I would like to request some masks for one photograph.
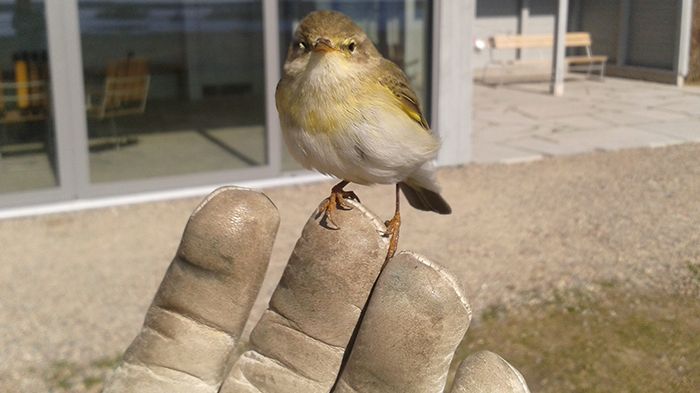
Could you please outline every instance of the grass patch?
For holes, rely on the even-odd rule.
[[[479,323],[470,329],[456,356],[457,362],[469,354],[484,349],[498,353],[521,371],[533,392],[657,392],[661,391],[696,392],[700,382],[700,340],[696,337],[700,329],[700,303],[697,298],[691,296],[654,293],[630,293],[611,281],[597,286],[595,290],[576,290],[554,293],[551,297],[534,302],[520,309],[507,309],[503,306],[492,306],[485,310]]]
[[[52,364],[48,372],[47,381],[49,385],[55,388],[65,390],[71,387],[71,380],[78,372],[78,367],[74,363],[66,361],[57,361]]]
[[[100,392],[105,378],[121,361],[121,355],[116,356],[106,357],[97,359],[87,364],[82,365],[62,360],[54,362],[48,369],[45,374],[45,382],[52,392],[69,392],[73,393],[92,392]]]

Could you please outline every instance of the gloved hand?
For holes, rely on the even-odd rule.
[[[400,252],[387,264],[372,291],[386,252],[387,240],[383,237],[384,225],[361,205],[350,200],[353,210],[339,210],[336,217],[340,230],[326,229],[313,216],[305,226],[267,309],[251,334],[249,348],[239,356],[236,347],[265,274],[279,222],[277,209],[264,194],[230,187],[217,190],[204,200],[191,216],[177,253],[166,274],[147,314],[142,330],[124,354],[123,361],[107,382],[104,392],[175,393],[247,393],[384,392],[443,392],[453,353],[466,332],[471,316],[469,305],[453,276],[434,263],[414,253]],[[527,392],[527,387],[520,374],[497,355],[482,351],[465,360],[457,373],[451,392]],[[371,291],[371,297],[365,313],[360,317]]]

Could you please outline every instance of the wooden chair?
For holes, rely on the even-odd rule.
[[[98,120],[110,119],[112,132],[119,147],[119,141],[118,132],[114,118],[123,116],[141,114],[145,112],[146,105],[150,82],[150,77],[147,60],[141,58],[130,57],[109,62],[107,67],[105,80],[101,91],[88,93],[86,99],[86,108],[88,117]]]

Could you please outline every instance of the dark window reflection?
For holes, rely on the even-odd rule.
[[[146,1],[113,0],[109,1],[80,1],[79,5],[90,150],[91,181],[103,182],[248,168],[266,164],[267,139],[264,124],[265,112],[263,62],[262,5],[260,1]]]
[[[52,187],[58,184],[53,127],[50,114],[49,67],[47,52],[47,44],[43,1],[15,0],[11,1],[0,1],[0,193],[18,192]]]

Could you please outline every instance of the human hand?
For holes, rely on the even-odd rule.
[[[230,187],[217,189],[194,210],[177,252],[146,315],[143,329],[126,351],[122,363],[107,382],[104,392],[232,393],[399,392],[443,392],[454,351],[467,330],[472,315],[468,304],[454,277],[434,263],[414,253],[400,252],[381,271],[387,246],[383,224],[360,204],[348,200],[354,209],[336,213],[340,230],[328,230],[312,217],[305,226],[267,309],[251,334],[247,350],[239,356],[236,347],[264,277],[279,223],[278,210],[264,194]],[[497,355],[482,351],[466,359],[459,368],[451,392],[528,392],[521,375]]]

